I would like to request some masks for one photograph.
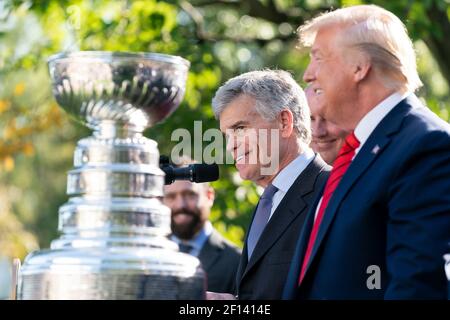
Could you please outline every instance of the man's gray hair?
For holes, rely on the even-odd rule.
[[[412,42],[409,37],[405,26],[397,16],[387,10],[375,5],[357,5],[339,9],[322,14],[308,21],[298,28],[299,40],[302,47],[310,47],[314,42],[317,32],[323,28],[332,28],[337,25],[345,26],[344,42],[349,48],[353,47],[366,54],[370,57],[375,71],[384,82],[386,87],[402,91],[414,91],[422,85],[417,72],[416,57]]]
[[[256,100],[255,108],[262,118],[268,121],[273,121],[284,109],[289,109],[293,115],[294,129],[297,135],[304,143],[309,144],[311,139],[310,118],[310,112],[304,92],[298,84],[288,72],[281,70],[270,70],[266,69],[261,71],[251,71],[230,79],[218,89],[212,101],[212,106],[216,119],[219,119],[222,112],[230,103],[241,95],[245,94],[250,96]]]

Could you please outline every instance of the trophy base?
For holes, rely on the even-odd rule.
[[[18,299],[25,300],[160,300],[204,300],[205,285],[204,280],[205,276],[197,259],[185,254],[165,249],[159,249],[120,247],[122,248],[74,249],[63,249],[38,251],[27,257],[24,267],[20,270],[21,276]]]

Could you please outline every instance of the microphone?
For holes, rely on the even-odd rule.
[[[198,183],[209,182],[218,180],[219,176],[219,168],[217,164],[192,164],[185,167],[175,167],[170,164],[167,156],[160,156],[160,168],[164,171],[165,175],[165,184],[167,185],[172,183],[176,180],[187,180]]]

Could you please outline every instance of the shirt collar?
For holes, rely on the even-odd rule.
[[[398,92],[395,92],[382,101],[362,118],[355,128],[354,133],[360,143],[359,150],[377,126],[383,119],[397,104],[408,96],[409,92],[402,94]]]
[[[278,173],[272,182],[272,184],[280,190],[286,193],[301,173],[309,164],[313,159],[315,155],[313,151],[309,147],[305,147],[303,152],[295,159],[292,161]]]

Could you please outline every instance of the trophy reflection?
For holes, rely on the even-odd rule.
[[[184,95],[189,62],[182,58],[168,55],[147,53],[89,52],[78,52],[54,55],[48,60],[54,95],[59,105],[71,115],[93,130],[93,135],[79,141],[74,154],[74,169],[68,172],[67,190],[69,201],[60,207],[58,229],[62,236],[51,242],[51,249],[34,252],[27,256],[19,273],[18,299],[205,299],[205,275],[197,258],[179,252],[176,244],[167,239],[170,229],[170,210],[161,204],[160,199],[163,193],[164,173],[159,167],[159,154],[156,142],[143,136],[143,130],[168,117],[179,105]]]

